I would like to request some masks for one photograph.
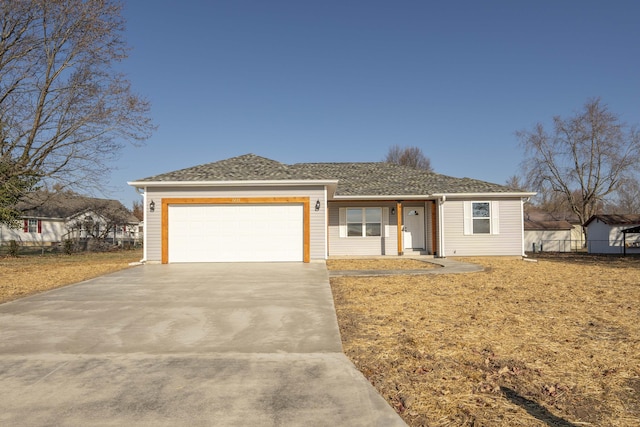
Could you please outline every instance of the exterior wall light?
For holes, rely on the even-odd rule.
[[[315,211],[319,211],[321,206],[319,199],[316,202],[315,207]]]
[[[149,205],[149,208],[150,212],[154,212],[155,208],[155,202],[152,200]]]
[[[391,215],[395,215],[395,209],[393,206],[391,209]]]

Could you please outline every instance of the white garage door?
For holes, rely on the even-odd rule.
[[[281,261],[303,261],[303,207],[299,205],[169,205],[168,248],[169,262],[258,262]]]

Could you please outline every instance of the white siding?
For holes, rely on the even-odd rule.
[[[33,232],[24,232],[22,219],[20,221],[19,228],[15,229],[9,228],[4,225],[0,226],[0,242],[5,243],[13,240],[27,244],[31,243],[35,245],[49,244],[55,242],[61,242],[65,237],[66,231],[63,219],[41,219],[41,233]]]
[[[575,242],[571,241],[572,235],[572,230],[525,230],[525,251],[533,251],[533,245],[535,244],[536,251],[540,251],[542,244],[542,250],[546,252],[569,252],[576,247]]]
[[[446,200],[443,206],[444,242],[445,256],[523,256],[523,220],[521,199],[503,199],[493,200],[485,198],[471,201],[492,201],[492,209],[498,208],[499,234],[478,234],[464,235],[464,200]]]
[[[284,197],[309,197],[310,205],[310,260],[322,260],[326,258],[325,240],[326,220],[324,186],[302,186],[300,187],[233,187],[219,188],[215,187],[171,188],[155,188],[147,187],[146,202],[146,215],[147,238],[145,242],[147,253],[147,261],[161,261],[161,207],[163,198],[235,198]],[[152,199],[155,203],[155,212],[148,212],[148,206]],[[314,210],[317,199],[321,206],[319,211]]]
[[[633,227],[640,224],[610,225],[606,224],[597,219],[589,223],[587,232],[588,238],[587,246],[589,253],[610,254],[620,254],[624,253],[623,242],[623,235],[621,230]],[[637,234],[629,234],[627,237],[627,243],[631,243],[638,240]],[[633,248],[628,248],[627,253],[637,253],[639,249]]]
[[[331,202],[329,209],[329,225],[328,229],[329,249],[329,256],[355,255],[353,256],[366,255],[374,256],[377,255],[397,255],[397,211],[393,216],[390,212],[392,207],[395,207],[395,203],[381,202]],[[383,221],[388,218],[387,223],[382,223],[381,237],[341,237],[340,228],[340,208],[346,208],[349,207],[381,207],[388,210],[383,215]]]

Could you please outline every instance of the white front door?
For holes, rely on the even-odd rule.
[[[424,231],[425,220],[424,215],[424,207],[405,207],[404,212],[404,232],[403,236],[404,240],[404,249],[425,249],[424,240],[425,242]]]

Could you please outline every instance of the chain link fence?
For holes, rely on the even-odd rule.
[[[525,248],[525,251],[529,251],[534,253],[543,252],[583,252],[587,250],[587,248],[584,241],[572,239],[558,240],[549,239],[547,240],[541,240],[531,243],[531,247]]]
[[[0,256],[33,255],[38,255],[85,252],[102,252],[117,249],[135,249],[142,246],[142,239],[126,238],[119,238],[115,240],[111,238],[106,239],[84,238],[68,239],[62,242],[24,242],[13,240],[2,242],[0,244]]]

